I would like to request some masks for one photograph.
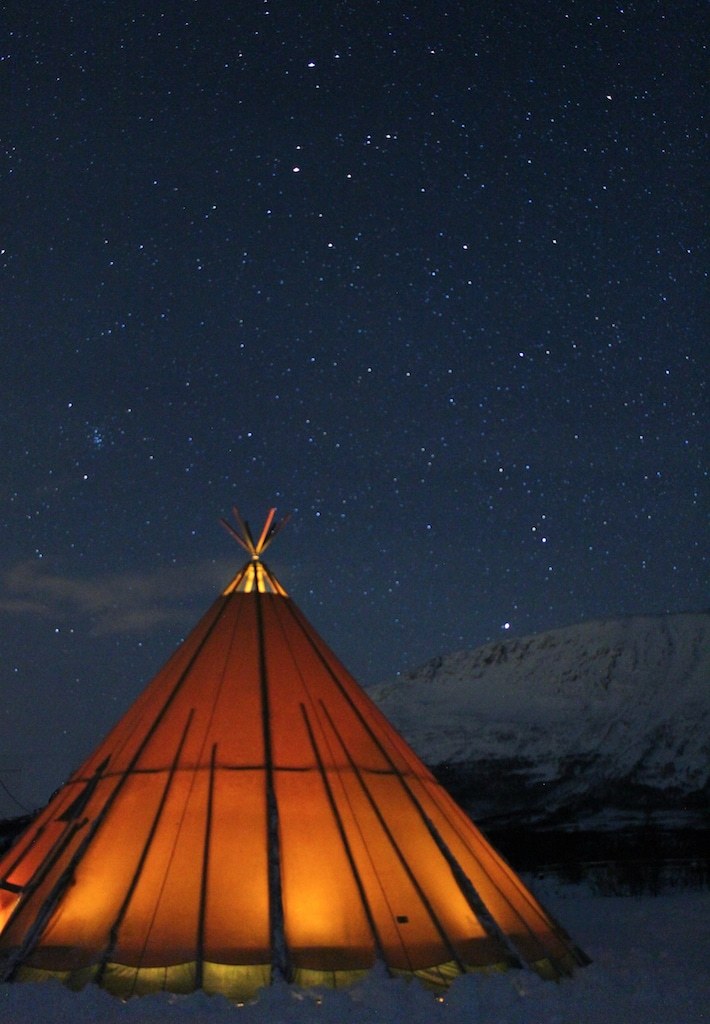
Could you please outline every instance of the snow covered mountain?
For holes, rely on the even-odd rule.
[[[586,623],[436,658],[393,682],[369,689],[379,706],[476,820],[493,827],[507,825],[597,830],[648,827],[680,830],[708,828],[710,816],[710,612],[660,616],[642,616]]]

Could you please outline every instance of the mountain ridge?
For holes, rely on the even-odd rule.
[[[610,829],[647,823],[676,828],[708,827],[710,816],[710,612],[691,612],[668,615],[638,615],[593,621],[517,638],[507,638],[467,651],[436,657],[391,682],[370,688],[373,699],[474,818],[546,827]]]

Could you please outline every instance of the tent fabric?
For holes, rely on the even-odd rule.
[[[77,988],[91,981],[123,996],[165,989],[181,993],[198,988],[246,999],[277,974],[300,984],[347,985],[382,960],[392,974],[417,976],[430,985],[444,985],[461,972],[527,966],[548,978],[566,974],[587,960],[438,783],[326,645],[254,551],[252,557],[102,743],[68,781],[0,863],[0,972],[5,981],[56,977]]]

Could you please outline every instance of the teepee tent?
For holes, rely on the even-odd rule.
[[[0,862],[0,976],[6,981],[57,978],[78,987],[92,981],[123,997],[160,990],[187,992],[199,988],[243,1000],[278,976],[303,985],[351,983],[380,960],[393,975],[414,975],[437,986],[468,970],[529,966],[546,977],[556,977],[587,961],[442,788],[328,648],[260,558],[278,529],[272,509],[257,541],[235,509],[238,530],[227,526],[251,557],[134,704]]]

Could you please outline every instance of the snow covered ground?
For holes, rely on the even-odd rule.
[[[529,973],[515,972],[493,977],[470,976],[457,980],[441,1002],[417,984],[388,979],[376,970],[364,983],[348,991],[295,991],[281,984],[263,992],[258,1002],[241,1008],[201,993],[185,997],[163,995],[121,1002],[93,987],[76,994],[58,985],[0,985],[0,1020],[5,1024],[159,1024],[217,1024],[228,1021],[238,1024],[703,1024],[710,1021],[710,892],[677,892],[661,896],[627,897],[594,897],[584,888],[563,888],[544,883],[533,886],[536,892],[594,962],[561,984],[544,982]]]

